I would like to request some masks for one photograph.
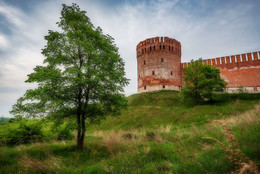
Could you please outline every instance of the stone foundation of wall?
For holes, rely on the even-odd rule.
[[[142,87],[138,88],[138,93],[149,92],[155,91],[166,90],[171,90],[180,91],[181,87],[179,86],[172,85],[166,84],[164,85],[149,85]]]
[[[248,93],[260,93],[260,86],[254,86],[252,87],[227,87],[226,90],[227,93],[237,93],[241,92]]]

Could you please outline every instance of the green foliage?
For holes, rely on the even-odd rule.
[[[183,69],[184,73],[184,85],[182,89],[182,94],[184,101],[188,102],[189,104],[191,103],[198,104],[206,100],[210,101],[211,103],[213,96],[214,92],[216,92],[223,91],[224,87],[225,87],[226,83],[220,76],[220,72],[217,68],[210,65],[204,64],[206,65],[203,64],[201,59],[196,61],[192,61],[190,65],[189,65]]]
[[[100,27],[95,28],[86,15],[86,11],[81,11],[78,5],[74,4],[70,6],[63,4],[60,20],[57,24],[63,32],[53,31],[50,30],[45,38],[47,44],[41,52],[45,57],[43,66],[36,66],[33,73],[28,75],[27,83],[38,83],[38,88],[27,90],[24,96],[18,99],[17,104],[14,105],[11,113],[17,116],[17,114],[29,117],[45,117],[60,121],[66,118],[72,118],[77,119],[78,139],[78,148],[82,149],[85,135],[85,122],[86,118],[90,122],[97,122],[109,114],[119,114],[120,109],[126,107],[127,101],[123,93],[123,89],[128,83],[128,79],[125,78],[124,63],[118,52],[117,48],[112,37],[103,33]]]
[[[30,120],[26,120],[25,119],[11,123],[7,123],[1,126],[0,133],[0,145],[10,145],[27,144],[37,142],[49,142],[53,140],[70,140],[74,138],[73,132],[73,128],[69,123],[68,121],[65,122],[61,124],[55,124],[52,122],[43,121],[42,119],[36,120],[37,119]]]
[[[70,140],[74,138],[72,131],[71,124],[70,126],[68,122],[66,122],[62,124],[54,127],[52,130],[55,135],[56,133],[56,139],[59,140]]]
[[[44,137],[42,130],[42,123],[38,121],[22,121],[18,123],[18,126],[10,127],[9,128],[6,132],[4,136],[1,136],[1,142],[6,144],[9,145],[14,145],[31,143],[41,141],[43,141]]]
[[[8,122],[11,123],[15,122],[17,120],[14,118],[10,118]]]
[[[159,92],[150,93],[139,95],[133,95],[129,97],[129,109],[122,112],[120,117],[109,117],[99,125],[93,124],[89,125],[87,131],[88,135],[85,140],[86,146],[83,151],[78,151],[75,147],[75,141],[60,141],[12,146],[0,146],[0,173],[132,173],[133,171],[137,173],[177,173],[231,173],[232,169],[232,165],[226,157],[226,154],[218,143],[202,138],[205,137],[211,137],[217,139],[228,147],[228,139],[223,128],[217,121],[225,122],[230,124],[239,144],[240,150],[244,153],[260,167],[260,151],[259,147],[260,139],[259,135],[260,125],[259,104],[260,98],[260,94],[245,94],[244,98],[240,98],[239,94],[220,94],[214,95],[215,104],[188,107],[180,102],[180,98],[179,93],[171,91],[161,91]],[[57,136],[57,131],[49,131],[50,126],[58,128],[73,125],[70,120],[66,120],[65,123],[59,124],[44,122],[43,133],[48,132],[55,140]],[[2,131],[6,131],[6,126],[19,127],[19,123],[9,123],[0,127],[0,138]],[[254,104],[257,104],[258,109],[254,109]],[[168,130],[165,128],[169,126]]]

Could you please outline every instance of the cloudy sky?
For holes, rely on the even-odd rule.
[[[69,5],[73,2],[78,4],[82,10],[87,11],[87,15],[95,26],[100,26],[104,32],[114,37],[120,53],[126,64],[126,72],[127,76],[131,81],[128,87],[125,88],[125,94],[129,95],[137,92],[137,78],[136,45],[141,41],[149,37],[162,36],[166,36],[174,38],[181,42],[182,46],[182,62],[188,61],[192,59],[203,58],[210,58],[254,51],[260,51],[260,0],[141,0],[36,0],[0,0],[0,116],[8,116],[12,106],[21,95],[28,89],[35,86],[24,82],[27,78],[27,74],[31,73],[36,65],[41,65],[44,58],[41,54],[41,50],[46,43],[43,36],[47,35],[48,30],[59,30],[56,23],[59,19],[62,3]]]

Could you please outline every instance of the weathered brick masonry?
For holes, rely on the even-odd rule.
[[[146,92],[164,89],[173,90],[179,90],[181,86],[182,81],[181,74],[181,44],[177,40],[166,37],[157,38],[151,38],[141,42],[137,46],[137,51],[138,73],[138,93],[142,92]]]
[[[160,90],[180,90],[182,85],[182,69],[190,63],[181,63],[181,44],[177,40],[166,37],[156,37],[147,39],[141,42],[137,46],[137,52],[138,74],[138,93],[145,92]],[[203,60],[203,64],[209,64],[216,67],[220,69],[221,76],[227,83],[227,92],[236,92],[241,85],[248,92],[260,92],[260,52],[254,52],[252,53],[242,54],[217,58],[207,59]]]
[[[244,89],[248,92],[260,92],[260,61],[259,52],[252,52],[254,53],[241,54],[216,58],[203,60],[204,65],[205,64],[209,64],[216,67],[220,69],[221,75],[221,76],[227,83],[227,92],[235,92],[238,90],[240,86],[245,88]],[[187,66],[188,63],[183,63],[181,64],[182,68]]]

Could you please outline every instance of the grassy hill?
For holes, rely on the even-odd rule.
[[[75,150],[75,140],[71,141],[56,141],[49,143],[38,143],[27,145],[20,145],[12,147],[6,146],[0,146],[0,173],[95,173],[229,173],[236,170],[255,170],[255,163],[259,169],[260,163],[260,98],[258,94],[253,95],[247,94],[231,95],[225,94],[216,96],[214,104],[189,107],[181,103],[179,93],[172,91],[162,91],[160,92],[141,94],[136,94],[129,97],[129,106],[127,110],[124,110],[120,116],[112,116],[103,121],[98,125],[87,125],[85,148],[83,152]],[[247,166],[241,163],[246,163],[251,164]]]
[[[122,129],[124,130],[142,128],[154,128],[163,125],[171,124],[174,126],[187,126],[193,124],[198,124],[203,123],[207,121],[216,119],[223,118],[254,108],[254,104],[256,104],[260,99],[260,95],[243,95],[241,101],[237,95],[220,95],[216,97],[216,103],[212,105],[202,105],[193,107],[189,107],[181,103],[180,99],[179,92],[171,91],[159,91],[161,92],[139,94],[135,94],[129,97],[129,106],[127,110],[123,111],[121,116],[117,117],[110,117],[105,121],[101,124],[97,126],[90,126],[89,130],[101,129],[104,130],[115,130]]]

